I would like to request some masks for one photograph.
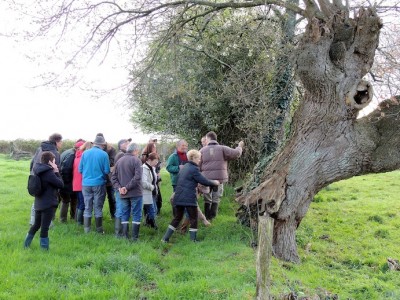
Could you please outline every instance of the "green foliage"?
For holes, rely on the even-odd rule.
[[[275,23],[261,19],[260,11],[244,10],[226,10],[218,14],[197,19],[175,33],[173,41],[169,44],[163,44],[163,35],[153,43],[150,49],[157,53],[157,57],[150,57],[138,70],[134,70],[133,76],[138,81],[132,92],[132,104],[135,109],[132,120],[145,130],[175,135],[185,138],[190,142],[199,141],[202,136],[212,129],[218,134],[220,143],[233,147],[239,140],[244,139],[246,144],[246,151],[242,159],[236,163],[234,175],[239,174],[243,176],[254,166],[266,132],[268,123],[275,113],[270,105],[272,100],[270,95],[274,85],[272,81],[278,49],[275,41],[280,31]]]
[[[0,250],[4,259],[0,259],[0,299],[92,299],[254,299],[256,287],[255,252],[249,245],[254,238],[248,228],[240,226],[236,221],[235,214],[238,205],[233,201],[233,189],[227,185],[218,218],[207,228],[200,225],[198,236],[201,242],[193,244],[187,237],[176,233],[172,236],[170,244],[161,244],[160,240],[171,219],[169,200],[171,188],[168,174],[163,169],[162,176],[163,209],[158,219],[160,229],[156,232],[142,225],[139,243],[133,243],[113,237],[113,223],[109,217],[107,203],[104,208],[105,215],[104,224],[106,235],[84,234],[83,229],[72,221],[62,225],[56,217],[55,227],[50,230],[50,252],[40,251],[38,235],[33,241],[30,249],[24,250],[22,244],[28,228],[28,221],[32,199],[25,190],[30,162],[9,160],[5,155],[0,155],[0,225],[1,239]],[[339,200],[334,202],[313,202],[308,213],[299,226],[296,238],[302,263],[296,264],[279,261],[273,258],[271,266],[272,290],[275,300],[291,293],[299,297],[331,299],[400,299],[400,272],[389,270],[387,263],[389,257],[398,259],[398,242],[400,238],[400,205],[398,201],[399,187],[391,183],[400,181],[400,171],[388,173],[355,177],[349,180],[335,183],[317,195],[325,199],[329,196]],[[350,197],[357,188],[358,199],[354,200]]]

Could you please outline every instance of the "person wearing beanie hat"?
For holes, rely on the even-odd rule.
[[[111,219],[115,219],[116,203],[115,194],[110,180],[111,172],[107,178],[106,189],[106,193],[109,205],[109,208]],[[112,169],[115,164],[115,158],[117,153],[115,148],[111,145],[108,142],[107,144],[104,140],[105,145],[104,150],[108,155],[110,163],[110,169],[111,167]],[[96,137],[104,137],[103,133],[98,133]]]
[[[106,184],[108,176],[110,172],[110,161],[108,156],[104,149],[107,145],[103,136],[97,135],[93,143],[95,145],[90,149],[83,152],[78,169],[82,176],[82,191],[84,198],[85,206],[84,215],[84,229],[85,233],[89,233],[91,229],[91,220],[93,211],[94,211],[96,230],[99,233],[104,233],[102,224],[103,218],[103,209],[106,193]]]

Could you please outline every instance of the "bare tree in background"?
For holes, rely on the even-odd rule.
[[[52,11],[43,10],[43,18],[38,20],[41,34],[46,35],[55,28],[61,28],[60,41],[75,43],[79,50],[71,55],[66,65],[71,67],[85,51],[91,57],[97,52],[106,56],[116,42],[121,51],[131,57],[140,43],[151,39],[153,32],[162,33],[161,44],[167,45],[180,30],[194,19],[222,12],[226,9],[264,9],[271,6],[278,12],[282,9],[290,10],[300,18],[304,18],[305,25],[297,42],[297,47],[291,62],[304,91],[303,96],[294,114],[288,138],[274,150],[273,158],[269,159],[260,177],[259,183],[254,189],[244,192],[237,200],[245,206],[256,206],[260,214],[266,212],[275,219],[273,244],[275,256],[283,260],[299,262],[295,239],[296,229],[305,215],[314,196],[318,191],[332,182],[362,174],[384,172],[396,169],[400,166],[400,141],[397,136],[399,109],[395,94],[378,95],[382,98],[391,99],[380,104],[379,108],[367,117],[357,120],[358,112],[372,102],[373,85],[382,81],[388,85],[385,91],[398,93],[392,84],[393,77],[383,76],[383,72],[390,72],[389,66],[381,71],[372,68],[384,19],[380,18],[379,13],[384,17],[400,12],[397,5],[385,6],[384,2],[372,7],[367,3],[351,7],[339,0],[306,0],[298,6],[292,2],[275,0],[229,1],[186,0],[176,1],[139,0],[133,3],[122,1],[92,1],[64,1]],[[395,49],[382,49],[382,59],[386,62],[391,59],[397,61]],[[79,31],[81,40],[68,40],[68,32]],[[145,52],[152,57],[157,57],[157,47]],[[364,79],[369,73],[375,82]],[[39,6],[46,1],[37,1]]]

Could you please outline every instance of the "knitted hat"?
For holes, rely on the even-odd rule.
[[[104,137],[100,135],[97,135],[93,143],[97,145],[106,145],[106,143]]]
[[[130,142],[133,140],[130,138],[126,139],[121,139],[118,143],[118,149],[121,149],[121,145],[128,142]]]

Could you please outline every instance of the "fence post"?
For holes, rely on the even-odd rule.
[[[271,299],[270,290],[270,265],[272,254],[272,240],[274,220],[266,213],[263,214],[265,215],[259,216],[258,229],[258,243],[256,263],[257,277],[257,300],[262,300]]]

